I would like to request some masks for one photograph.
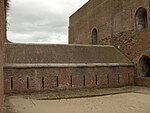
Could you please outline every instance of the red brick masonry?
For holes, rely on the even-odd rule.
[[[21,65],[23,64],[17,65],[6,65],[4,70],[5,82],[5,93],[12,93],[10,92],[16,93],[29,92],[38,91],[49,90],[68,89],[87,88],[98,87],[102,88],[109,87],[119,87],[129,85],[133,85],[134,83],[134,68],[133,64],[104,64],[94,64],[90,63],[92,64],[35,64],[29,65],[31,64],[27,64]]]

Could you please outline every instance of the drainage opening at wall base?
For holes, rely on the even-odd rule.
[[[142,56],[139,62],[140,70],[140,72],[141,76],[146,77],[150,77],[150,58],[149,57],[144,55],[145,56]]]

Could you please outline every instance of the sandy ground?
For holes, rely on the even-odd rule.
[[[112,95],[102,96],[87,98],[81,98],[54,100],[42,100],[26,99],[22,97],[18,96],[13,96],[9,97],[9,102],[15,112],[16,113],[150,113],[150,96],[149,94],[133,93],[122,93],[124,94],[120,94]]]

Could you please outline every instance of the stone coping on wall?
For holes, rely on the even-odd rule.
[[[86,68],[90,67],[88,68],[97,67],[116,67],[121,66],[125,67],[128,66],[130,67],[135,65],[132,63],[37,63],[35,64],[5,64],[4,68],[7,68],[5,69],[10,68],[78,68],[82,67],[84,68],[88,67]]]
[[[5,43],[5,45],[24,45],[35,46],[39,46],[37,45],[41,46],[39,45],[46,46],[72,46],[85,47],[92,47],[90,46],[95,47],[115,47],[112,45],[100,45],[86,44],[54,44],[40,43]]]

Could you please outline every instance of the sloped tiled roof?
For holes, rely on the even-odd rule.
[[[26,63],[24,64],[33,63],[111,63],[124,64],[122,63],[130,64],[132,63],[128,58],[117,49],[115,47],[111,46],[100,46],[82,45],[52,45],[34,44],[7,44],[6,46],[5,63],[8,64],[13,64],[13,63],[17,64]]]

